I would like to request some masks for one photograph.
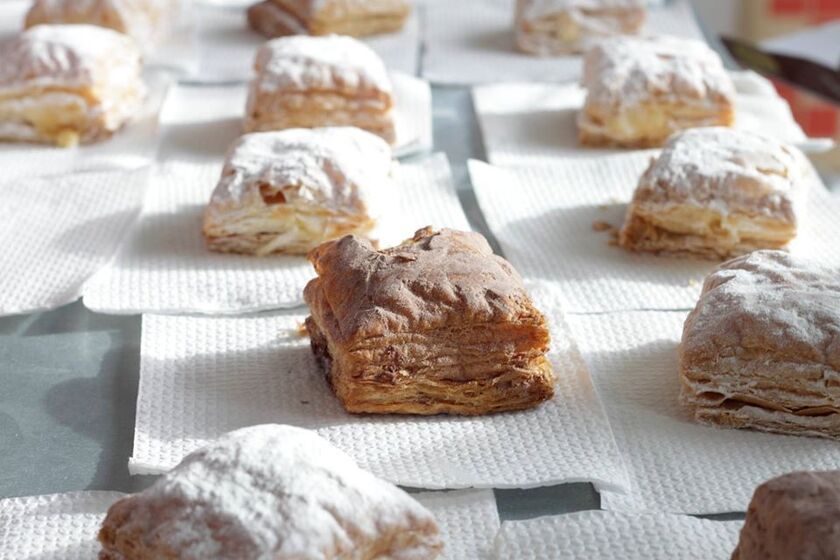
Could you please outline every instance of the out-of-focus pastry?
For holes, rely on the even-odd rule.
[[[205,213],[204,232],[209,248],[216,251],[264,255],[272,253],[305,254],[325,241],[349,234],[368,235],[384,212],[384,205],[393,190],[390,175],[393,166],[390,147],[379,137],[356,127],[301,129],[245,134],[229,150],[219,183]]]
[[[734,109],[735,88],[718,55],[701,41],[662,36],[648,38],[634,37],[618,37],[606,39],[587,51],[584,57],[583,86],[587,88],[586,100],[578,118],[579,139],[582,144],[592,146],[653,147],[662,145],[673,133],[691,128],[711,126],[731,126],[735,120]]]
[[[299,128],[338,126],[356,126],[378,135],[393,144],[396,138],[393,110],[392,86],[382,60],[366,45],[350,37],[338,36],[316,37],[298,36],[271,40],[262,46],[257,54],[255,64],[256,76],[250,84],[244,128],[248,132]]]
[[[395,32],[401,30],[411,10],[411,4],[406,0],[265,0],[250,7],[247,12],[248,22],[253,29],[270,38],[299,34],[320,35],[337,34],[358,37]]]
[[[658,158],[654,159],[640,180],[619,236],[619,244],[628,250],[683,255],[691,255],[720,260],[757,250],[782,248],[796,236],[803,199],[806,193],[804,159],[795,148],[756,134],[720,127],[693,129],[676,135],[669,140]]]
[[[322,245],[309,255],[318,275],[307,286],[303,294],[312,314],[306,322],[314,354],[319,360],[338,399],[348,411],[356,413],[389,413],[429,415],[443,413],[473,415],[531,408],[553,397],[554,377],[546,356],[550,337],[544,316],[534,307],[519,276],[508,262],[494,254],[485,239],[477,233],[425,228],[399,246],[377,251],[365,240],[352,235]]]
[[[0,140],[54,144],[64,147],[99,141],[109,137],[129,121],[140,108],[145,90],[141,77],[141,55],[132,39],[114,31],[100,27],[83,25],[42,25],[30,29],[0,45]]]
[[[313,432],[288,426],[264,425],[234,431],[190,455],[143,492],[119,500],[109,510],[98,537],[102,545],[101,560],[141,560],[164,559],[198,560],[298,560],[302,559],[349,560],[362,559],[431,560],[437,557],[443,547],[436,522],[430,512],[399,488],[360,469],[352,459]]]
[[[755,251],[727,262],[706,279],[698,304],[686,320],[680,349],[681,399],[699,422],[730,428],[750,428],[771,432],[832,438],[840,437],[840,284],[840,270],[779,251]]]

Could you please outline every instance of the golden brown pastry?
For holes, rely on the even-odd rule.
[[[335,560],[433,560],[443,547],[436,522],[430,512],[400,489],[360,469],[352,459],[313,432],[289,426],[265,425],[236,430],[189,456],[143,492],[121,499],[110,508],[98,536],[102,546],[100,560],[291,560],[312,559]]]
[[[800,472],[784,475],[768,481],[757,488],[752,498],[740,536],[739,543],[732,556],[732,560],[837,560],[840,556],[840,471]]]
[[[350,37],[338,36],[316,37],[299,36],[276,39],[268,42],[258,51],[255,64],[256,76],[250,87],[244,127],[247,132],[333,126],[357,126],[380,136],[390,143],[394,143],[396,136],[393,114],[392,86],[382,60],[366,45]]]
[[[270,38],[300,34],[319,35],[338,34],[356,37],[395,32],[401,30],[411,10],[411,4],[406,0],[266,0],[249,7],[247,14],[249,24],[253,29]]]
[[[581,52],[601,39],[612,36],[636,34],[642,29],[646,15],[646,0],[516,0],[515,33],[517,46],[524,52],[541,56],[568,54]]]
[[[686,320],[680,349],[681,399],[699,422],[731,428],[751,428],[763,431],[832,438],[840,436],[840,283],[840,270],[796,257],[781,251],[755,251],[725,263],[706,279],[698,304]]]
[[[681,255],[691,255],[714,259],[725,259],[759,249],[782,248],[796,236],[801,202],[806,193],[804,159],[794,148],[756,134],[722,127],[693,129],[673,136],[665,146],[659,157],[653,160],[639,182],[619,236],[619,244],[628,250]]]
[[[582,144],[592,146],[653,147],[662,145],[673,133],[691,128],[710,126],[731,126],[734,122],[734,108],[735,88],[718,55],[701,41],[663,36],[645,38],[637,37],[617,37],[605,40],[587,51],[584,57],[583,86],[587,88],[587,97],[578,118],[579,139]]]
[[[300,129],[246,134],[236,141],[228,153],[220,181],[205,213],[203,230],[209,248],[215,251],[261,255],[273,253],[305,254],[325,241],[353,233],[363,235],[369,234],[384,211],[383,204],[395,187],[391,184],[392,157],[390,147],[379,137],[357,128]]]
[[[309,254],[318,276],[307,285],[303,294],[312,314],[306,321],[313,351],[325,370],[332,387],[344,407],[352,413],[392,413],[429,415],[442,413],[474,415],[530,408],[553,397],[553,374],[546,356],[550,338],[544,316],[534,307],[517,273],[508,262],[494,254],[485,239],[477,233],[425,228],[399,246],[376,252],[367,240],[352,236],[326,243]]]
[[[141,77],[141,57],[136,45],[129,37],[101,27],[82,25],[44,25],[35,27],[0,45],[0,140],[54,144],[64,147],[99,141],[109,137],[133,117],[140,108],[145,90]]]

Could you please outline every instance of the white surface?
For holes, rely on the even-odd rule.
[[[424,28],[426,35],[422,67],[424,77],[435,83],[456,84],[470,84],[507,81],[521,81],[560,82],[578,80],[581,72],[581,56],[547,57],[543,58],[520,53],[515,46],[513,32],[514,4],[513,0],[458,0],[445,2],[428,2],[425,8]],[[646,31],[655,34],[668,34],[699,39],[704,37],[687,2],[679,1],[672,6],[651,8]]]
[[[96,312],[119,314],[153,313],[240,313],[299,306],[303,303],[302,290],[315,273],[305,257],[281,255],[262,257],[216,253],[207,250],[201,229],[203,213],[221,173],[221,163],[185,163],[171,162],[160,168],[152,178],[141,216],[115,259],[89,282],[84,291],[84,304]],[[405,164],[396,169],[395,200],[377,232],[384,246],[396,244],[413,235],[414,231],[431,224],[439,227],[468,228],[467,221],[456,195],[445,156],[440,155],[416,164]]]
[[[125,494],[111,492],[78,492],[65,494],[0,500],[0,560],[96,560],[100,548],[96,536],[108,508]],[[428,508],[437,520],[447,547],[440,560],[475,560],[485,556],[499,527],[499,520],[493,493],[489,489],[443,493],[422,493],[411,496]]]
[[[221,434],[236,428],[265,423],[284,423],[312,429],[355,458],[362,467],[383,478],[405,486],[427,488],[502,487],[530,487],[588,480],[605,487],[623,488],[627,479],[605,416],[590,379],[559,313],[551,315],[552,349],[550,357],[557,377],[556,398],[533,410],[479,417],[436,416],[432,417],[351,415],[344,412],[314,360],[308,340],[297,332],[306,317],[305,310],[234,318],[144,316],[141,356],[141,374],[133,454],[129,466],[133,474],[157,473],[172,467],[188,453]]]
[[[496,540],[496,557],[500,560],[561,560],[565,559],[608,560],[620,559],[625,560],[729,560],[737,543],[742,521],[723,522],[698,519],[685,516],[624,514],[596,511],[589,511],[566,515],[540,518],[526,521],[505,522]]]
[[[769,51],[796,56],[814,61],[834,69],[840,70],[840,32],[840,20],[835,20],[816,27],[774,38],[763,42],[761,46]]]
[[[686,312],[632,312],[600,315],[570,315],[568,321],[584,356],[606,409],[620,449],[630,468],[632,488],[629,495],[620,495],[605,491],[600,494],[603,509],[618,511],[648,511],[701,514],[745,511],[756,487],[770,478],[796,470],[832,470],[840,468],[840,446],[836,441],[710,427],[694,423],[689,412],[679,405],[678,349]]]
[[[686,310],[694,307],[705,277],[718,264],[713,261],[629,252],[610,243],[610,233],[594,231],[594,222],[605,222],[618,229],[623,224],[627,206],[652,152],[636,151],[598,158],[556,159],[553,165],[502,168],[475,161],[469,163],[471,179],[479,204],[490,228],[502,246],[503,252],[529,283],[554,285],[564,309],[572,314],[629,310]],[[840,253],[836,249],[840,231],[840,199],[830,196],[815,177],[798,237],[790,247],[794,253],[840,264]]]
[[[66,175],[59,177],[4,181],[0,186],[0,267],[0,315],[31,313],[55,308],[74,301],[80,296],[85,281],[109,261],[140,209],[148,174],[141,170],[133,172],[101,172]]]

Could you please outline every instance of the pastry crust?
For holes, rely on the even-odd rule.
[[[732,556],[732,560],[787,560],[791,559],[836,560],[840,547],[840,471],[800,472],[784,475],[768,481],[757,488],[752,498],[740,536],[739,543]]]
[[[582,52],[603,38],[619,35],[630,35],[639,33],[646,19],[646,2],[642,0],[517,0],[515,18],[515,37],[518,48],[523,52],[540,56],[571,54]]]
[[[681,400],[699,422],[732,428],[750,428],[772,432],[832,438],[840,437],[840,287],[837,269],[798,258],[781,251],[758,251],[725,263],[706,279],[699,302],[686,321],[680,350]]]
[[[253,29],[270,38],[299,34],[320,35],[336,34],[357,37],[396,32],[402,28],[411,11],[411,4],[405,0],[265,0],[248,8],[248,22]]]
[[[214,251],[263,255],[274,253],[305,254],[325,241],[353,233],[363,235],[369,234],[385,210],[385,203],[393,187],[390,180],[392,165],[391,148],[380,138],[358,128],[291,129],[277,132],[252,133],[242,136],[229,150],[221,177],[205,213],[203,231],[209,248]]]
[[[392,413],[429,415],[442,413],[472,415],[530,408],[553,397],[553,375],[546,354],[550,337],[543,315],[534,307],[518,275],[507,261],[493,254],[485,239],[476,233],[425,228],[399,246],[378,252],[365,240],[350,236],[324,244],[309,255],[319,277],[309,282],[303,294],[312,312],[306,323],[313,349],[342,405],[352,413]]]
[[[677,134],[668,141],[659,157],[653,160],[639,182],[619,236],[619,244],[627,250],[702,257],[722,260],[760,249],[784,248],[796,235],[802,203],[807,190],[805,186],[806,169],[802,155],[794,148],[756,134],[719,127],[695,129]]]
[[[276,39],[268,42],[258,51],[255,62],[256,76],[250,87],[244,127],[247,132],[334,126],[356,126],[378,135],[393,145],[396,139],[393,111],[392,87],[383,62],[370,48],[353,38],[340,36],[316,37],[299,36]]]
[[[35,27],[0,45],[0,140],[54,144],[65,147],[100,141],[111,136],[136,114],[142,103],[144,88],[141,77],[141,56],[134,42],[126,36],[105,28],[85,25],[44,25]]]
[[[588,89],[584,105],[578,117],[579,140],[583,145],[630,147],[639,148],[661,146],[673,133],[692,128],[714,126],[733,126],[735,88],[718,55],[701,41],[659,36],[650,38],[618,37],[605,40],[586,52],[582,84]]]
[[[234,431],[189,456],[145,491],[117,501],[109,510],[98,537],[102,545],[101,560],[296,560],[307,558],[330,560],[384,559],[401,560],[430,560],[436,558],[443,547],[436,522],[430,512],[400,489],[360,469],[352,459],[313,432],[288,426],[264,425]]]

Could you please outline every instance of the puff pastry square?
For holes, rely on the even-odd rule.
[[[232,432],[189,456],[143,492],[121,499],[110,508],[100,530],[101,560],[148,560],[169,559],[194,560],[299,560],[303,559],[350,560],[360,559],[431,560],[438,556],[443,547],[433,515],[403,491],[359,468],[350,457],[312,432],[291,426],[261,425]]]
[[[592,146],[659,147],[673,133],[691,128],[710,126],[731,126],[734,121],[735,88],[718,55],[701,41],[663,36],[645,38],[637,37],[617,37],[605,40],[587,51],[584,57],[583,86],[587,88],[587,97],[578,119],[579,139],[582,144]]]
[[[383,206],[393,188],[390,179],[392,164],[391,149],[380,137],[356,128],[301,129],[247,134],[238,139],[228,152],[222,175],[205,213],[204,234],[209,248],[215,251],[261,255],[273,253],[305,254],[325,241],[349,234],[369,234],[384,210]]]
[[[626,221],[619,234],[619,244],[628,250],[681,255],[691,255],[721,260],[757,250],[782,248],[796,236],[799,212],[806,190],[804,159],[796,149],[755,134],[722,127],[692,129],[672,137],[641,178],[627,213]]]
[[[266,0],[249,7],[247,15],[249,24],[256,31],[270,38],[298,34],[321,35],[336,34],[356,37],[395,32],[401,30],[411,10],[411,4],[406,0]]]
[[[145,90],[141,77],[141,55],[132,39],[106,28],[83,25],[44,25],[32,28],[0,45],[0,140],[54,144],[65,147],[102,140],[110,136],[132,118],[140,108]]]
[[[366,45],[350,37],[340,36],[315,37],[297,36],[271,40],[261,47],[257,54],[255,63],[256,75],[250,86],[244,128],[249,132],[301,127],[355,126],[379,135],[393,145],[396,138],[394,121],[392,86],[382,60]]]
[[[646,0],[517,0],[515,18],[515,34],[517,46],[524,52],[541,56],[568,54],[581,52],[602,38],[611,36],[636,34],[641,30],[646,18]]]
[[[732,560],[787,560],[792,559],[835,560],[840,552],[840,471],[800,472],[787,474],[770,480],[757,488],[751,501],[737,547],[732,556]]]
[[[391,413],[429,415],[442,413],[472,415],[531,408],[553,396],[553,374],[546,355],[550,335],[543,315],[534,307],[516,271],[503,259],[493,254],[486,240],[477,233],[425,228],[399,246],[376,252],[368,241],[351,235],[325,244],[309,254],[318,276],[305,287],[304,297],[312,312],[306,323],[314,353],[325,370],[331,386],[345,409],[354,413]]]
[[[840,283],[840,270],[792,256],[785,252],[768,250],[755,252],[727,262],[706,279],[699,302],[686,320],[680,349],[681,399],[699,422],[731,428],[751,428],[764,431],[831,438],[840,436]]]

